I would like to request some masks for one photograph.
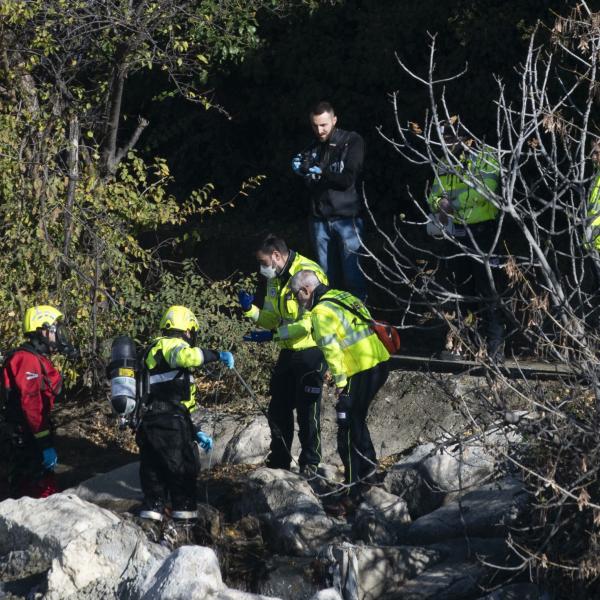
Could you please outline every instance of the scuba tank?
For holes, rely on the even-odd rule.
[[[139,366],[135,342],[128,336],[119,336],[113,340],[111,351],[111,361],[107,368],[107,376],[110,380],[111,386],[111,402],[114,412],[120,417],[121,425],[125,426],[129,420],[133,417],[140,398],[138,391],[138,384]]]

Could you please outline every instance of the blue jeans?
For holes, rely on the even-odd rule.
[[[313,218],[309,219],[309,233],[314,250],[317,257],[317,261],[326,273],[331,287],[348,291],[361,300],[366,300],[366,280],[359,267],[359,256],[364,229],[364,224],[362,219],[358,217],[327,220],[321,220]]]

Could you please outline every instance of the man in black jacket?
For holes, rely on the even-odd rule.
[[[364,226],[360,213],[362,205],[358,183],[363,166],[364,154],[364,141],[358,133],[337,128],[337,118],[331,103],[319,102],[310,113],[310,121],[316,140],[307,150],[295,156],[292,162],[293,171],[304,178],[309,189],[311,202],[309,221],[309,231],[318,262],[327,274],[332,287],[346,290],[362,300],[366,298],[366,284],[364,276],[359,267],[359,257]]]

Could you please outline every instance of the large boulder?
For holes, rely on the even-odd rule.
[[[327,588],[316,593],[310,600],[343,600],[342,596],[339,593],[336,589],[332,588]]]
[[[514,557],[508,548],[504,539],[498,538],[487,539],[471,538],[467,539],[463,538],[441,543],[432,544],[428,549],[439,553],[442,559],[403,584],[396,593],[385,592],[380,600],[395,600],[400,597],[404,600],[460,600],[477,597],[489,582],[490,571],[481,561],[502,565],[514,565]]]
[[[266,417],[262,415],[256,417],[250,422],[237,431],[231,438],[227,444],[223,453],[222,462],[228,464],[259,464],[263,462],[269,452],[271,439],[270,430]]]
[[[386,476],[384,486],[389,492],[403,497],[407,502],[411,516],[415,518],[430,512],[441,505],[447,497],[461,494],[489,479],[494,472],[499,452],[507,447],[508,443],[515,441],[514,435],[501,429],[481,436],[475,436],[460,443],[429,443],[418,446],[407,456],[397,462]]]
[[[324,578],[321,569],[321,564],[312,557],[276,556],[270,558],[266,565],[266,577],[258,583],[256,591],[266,595],[296,600],[310,600],[323,586],[318,583]]]
[[[327,516],[319,500],[308,483],[302,476],[280,469],[259,468],[248,476],[248,488],[235,507],[235,512],[241,516],[252,514],[258,515],[265,526],[268,539],[274,550],[286,554],[300,556],[311,556],[328,544],[332,543],[350,528]]]
[[[72,495],[58,494],[42,500],[24,498],[0,502],[0,555],[4,555],[4,561],[10,561],[15,552],[23,552],[38,557],[38,572],[46,571],[47,592],[45,597],[49,600],[57,599],[94,597],[100,588],[107,597],[115,594],[118,587],[136,578],[154,562],[163,558],[169,553],[166,549],[148,541],[141,529],[109,512]]]
[[[149,571],[139,578],[135,585],[130,588],[129,593],[132,600],[153,600],[167,597],[171,600],[203,600],[226,588],[222,580],[219,564],[216,555],[211,549],[200,546],[182,546],[160,561],[156,561]]]
[[[346,600],[457,600],[476,597],[488,579],[489,572],[480,559],[501,564],[511,564],[511,554],[503,539],[471,539],[453,540],[428,546],[411,546],[379,547],[342,544],[328,548],[328,558],[333,563],[334,582]]]
[[[408,581],[443,559],[443,555],[441,551],[419,547],[404,546],[390,547],[360,546],[344,543],[328,547],[328,556],[334,567],[334,582],[347,600],[379,600],[385,594],[394,594]]]
[[[372,487],[363,496],[363,500],[356,513],[353,526],[353,532],[356,538],[373,545],[392,545],[396,544],[401,531],[406,528],[411,521],[406,502],[398,497],[378,487]]]
[[[386,456],[403,452],[418,444],[437,439],[446,433],[454,434],[464,430],[470,424],[448,401],[448,396],[442,385],[447,386],[452,394],[463,398],[473,415],[477,416],[480,404],[476,400],[474,389],[486,386],[485,381],[461,375],[444,375],[443,385],[434,379],[430,373],[398,371],[391,371],[386,383],[375,397],[369,408],[367,421],[377,456]],[[341,463],[337,451],[337,427],[333,392],[328,388],[324,388],[321,415],[323,461],[337,465]],[[300,450],[296,434],[292,447],[292,454],[296,456]]]
[[[507,478],[467,493],[459,499],[415,520],[406,530],[402,543],[427,544],[464,536],[493,537],[503,534],[507,526],[515,521],[519,513],[527,503],[528,497],[521,481],[511,478]]]
[[[65,493],[73,494],[84,500],[119,513],[129,511],[142,500],[142,493],[139,475],[139,462],[134,462],[103,474],[98,475],[84,481],[75,487],[68,489]]]

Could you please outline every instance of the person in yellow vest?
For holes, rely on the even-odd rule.
[[[493,245],[497,235],[499,210],[489,198],[498,191],[500,183],[500,167],[490,147],[474,148],[472,141],[458,122],[448,122],[443,125],[443,136],[446,147],[455,158],[451,167],[437,167],[427,201],[435,219],[454,241],[447,240],[443,251],[444,255],[462,255],[448,260],[451,284],[461,296],[479,297],[483,300],[471,302],[471,307],[480,313],[488,356],[499,360],[503,359],[504,328],[500,308],[485,265],[475,257],[494,249],[494,254],[498,255],[500,244]],[[459,357],[449,338],[439,358],[454,359]],[[497,255],[489,259],[495,281],[501,263]],[[461,314],[461,306],[457,304],[457,313]],[[457,243],[466,247],[462,250]]]
[[[336,405],[338,429],[337,438],[338,451],[345,468],[345,482],[349,485],[348,496],[358,500],[364,488],[374,481],[374,475],[377,468],[376,455],[366,421],[370,403],[387,379],[389,371],[389,353],[369,325],[370,313],[360,300],[347,292],[331,289],[321,282],[314,272],[302,269],[291,280],[290,287],[298,302],[310,316],[313,338],[322,351],[335,383]]]
[[[586,235],[586,245],[592,245],[600,253],[600,171],[598,171],[593,181],[588,199],[587,208],[589,234]],[[600,144],[596,144],[592,150],[591,157],[593,164],[597,170],[600,166]]]
[[[253,295],[245,291],[239,292],[239,300],[245,316],[264,329],[253,331],[243,339],[252,342],[275,341],[281,350],[270,381],[271,398],[268,410],[269,425],[271,429],[271,443],[267,467],[289,469],[291,465],[291,449],[294,429],[293,412],[296,408],[301,450],[298,461],[301,472],[311,474],[315,472],[321,459],[320,407],[324,375],[326,368],[322,353],[311,336],[311,325],[310,316],[301,310],[289,287],[290,279],[301,269],[312,269],[321,283],[327,283],[327,276],[318,264],[289,248],[282,238],[269,234],[256,249],[256,257],[260,265],[260,273],[267,278],[266,293],[262,309],[255,305]]]
[[[136,440],[140,450],[140,479],[145,501],[139,514],[141,518],[159,521],[163,519],[166,504],[169,498],[172,506],[171,515],[176,524],[191,524],[197,517],[197,503],[196,480],[199,469],[197,445],[207,452],[213,448],[213,440],[193,422],[192,415],[197,410],[196,387],[192,370],[211,362],[220,361],[230,368],[234,367],[234,357],[229,351],[217,351],[195,346],[200,325],[193,312],[186,307],[176,305],[168,308],[160,322],[161,337],[154,339],[144,356],[144,362],[148,372],[149,394],[145,401],[145,408],[136,435]]]

